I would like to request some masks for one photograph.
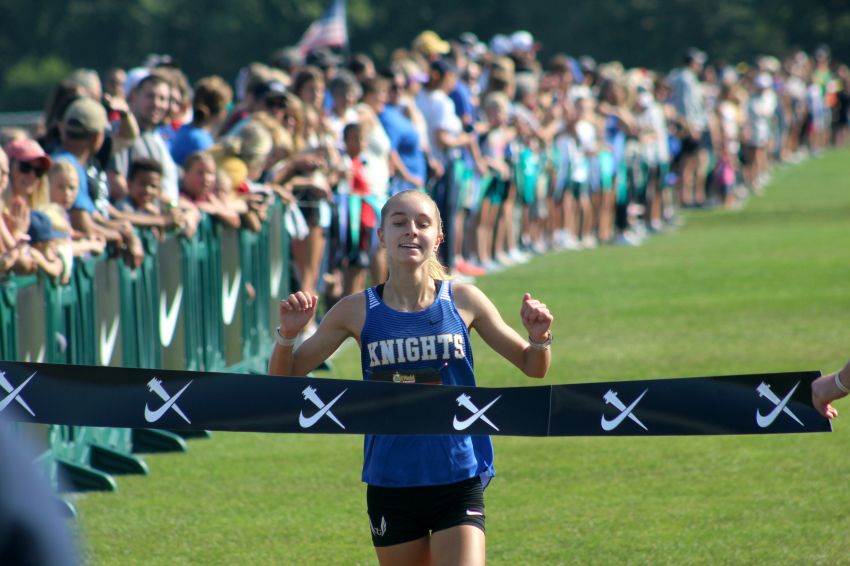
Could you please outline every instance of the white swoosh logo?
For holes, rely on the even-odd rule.
[[[229,274],[225,273],[223,277],[222,300],[222,315],[224,324],[229,325],[232,323],[235,313],[237,301],[239,296],[239,290],[241,282],[241,270],[237,270],[232,286],[229,281]]]
[[[501,396],[499,396],[465,420],[461,421],[455,416],[453,421],[453,425],[456,430],[460,431],[464,430],[470,426],[480,418],[482,418],[485,412],[494,404],[498,401]],[[488,423],[494,428],[498,429],[492,423]]]
[[[180,312],[182,300],[183,288],[182,284],[180,284],[170,307],[167,307],[166,291],[161,291],[160,302],[160,311],[159,322],[160,340],[163,347],[168,347],[172,342]]]
[[[772,411],[766,415],[762,416],[758,409],[756,415],[757,424],[762,428],[766,428],[772,424],[776,419],[778,417],[779,413],[783,411],[799,384],[799,381]],[[800,421],[795,418],[795,420]]]
[[[271,286],[271,292],[274,297],[278,297],[278,294],[283,273],[283,267],[282,263],[277,263],[272,267],[270,280]]]
[[[117,333],[119,326],[119,316],[116,314],[113,320],[108,336],[106,333],[106,324],[102,320],[100,328],[100,357],[101,365],[106,366],[112,361],[115,346],[117,338]]]
[[[315,414],[311,417],[305,418],[302,410],[299,414],[299,423],[302,428],[309,428],[325,415],[325,414],[329,412],[332,407],[342,396],[347,390],[346,389],[325,405]],[[337,421],[337,423],[344,429],[345,427]]]
[[[145,406],[145,418],[147,422],[151,423],[155,422],[161,418],[163,414],[175,404],[178,399],[189,386],[193,382],[190,382],[180,390],[173,396],[159,409],[155,411],[150,410],[147,404]],[[184,415],[184,419],[188,421]]]
[[[607,420],[603,415],[601,419],[601,427],[606,431],[610,431],[616,428],[623,420],[629,416],[646,393],[648,391],[644,391],[640,396],[621,412],[621,414],[612,420]]]
[[[20,393],[28,383],[36,374],[35,372],[16,388],[11,391],[7,396],[0,401],[0,413],[13,401],[17,398]],[[32,411],[29,408],[25,406],[25,407],[32,415]]]
[[[42,344],[39,349],[39,351],[35,361],[38,363],[43,363],[45,356],[45,346]],[[24,357],[24,361],[29,363],[32,362],[32,356],[31,352],[27,352]]]

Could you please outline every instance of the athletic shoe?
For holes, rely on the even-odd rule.
[[[489,273],[496,273],[504,271],[505,267],[492,259],[487,261],[482,264],[482,268],[483,268]]]
[[[457,257],[455,261],[455,269],[462,274],[475,277],[477,276],[481,276],[486,274],[486,270],[480,267],[478,267],[468,262],[461,257]]]
[[[512,248],[508,253],[509,257],[517,264],[522,264],[526,263],[530,261],[530,256],[518,248]]]
[[[590,235],[582,238],[581,243],[584,249],[592,249],[597,248],[599,244],[597,239],[594,235]]]
[[[619,233],[611,242],[616,245],[634,247],[639,246],[641,243],[639,239],[627,233]]]

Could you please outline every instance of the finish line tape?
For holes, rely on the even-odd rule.
[[[830,421],[816,412],[811,403],[811,383],[821,372],[805,372],[495,388],[233,374],[9,362],[0,362],[0,414],[12,421],[103,427],[293,433],[426,435],[453,434],[528,436],[641,436],[804,433],[831,431]]]

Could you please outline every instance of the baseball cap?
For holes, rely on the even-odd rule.
[[[306,64],[324,69],[339,66],[342,62],[342,58],[334,53],[329,48],[323,47],[319,47],[309,52],[304,60]]]
[[[8,157],[12,160],[23,162],[29,162],[36,161],[40,162],[42,169],[48,171],[52,163],[50,158],[36,141],[29,138],[19,138],[8,143],[4,149]]]
[[[503,34],[496,34],[491,39],[489,45],[490,51],[497,56],[504,56],[510,53],[512,48],[512,43],[511,38]]]
[[[287,87],[281,82],[277,80],[270,80],[257,85],[253,92],[254,97],[258,100],[264,98],[281,97],[285,96],[287,92]]]
[[[93,134],[102,131],[107,127],[108,121],[105,109],[100,103],[89,97],[81,97],[74,101],[67,109],[63,117],[64,130],[70,135],[80,135]]]
[[[694,47],[692,47],[687,50],[686,55],[686,60],[689,62],[696,62],[700,64],[704,64],[707,60],[707,56],[706,53]]]
[[[44,212],[39,210],[32,210],[30,213],[30,225],[28,230],[28,234],[32,243],[43,242],[56,239],[63,239],[67,237],[65,233],[55,230],[48,215]]]
[[[151,69],[144,67],[136,67],[127,72],[127,75],[124,84],[124,91],[127,96],[145,79],[151,74]]]
[[[422,32],[413,40],[412,45],[414,50],[421,52],[427,56],[440,55],[447,54],[450,50],[450,44],[442,39],[437,33],[431,30],[426,30]]]
[[[438,73],[441,77],[449,73],[457,73],[456,67],[449,61],[445,59],[437,59],[431,63],[430,68],[432,72]]]
[[[531,33],[524,30],[514,32],[510,37],[511,51],[518,52],[527,53],[535,49],[535,44],[534,39]]]

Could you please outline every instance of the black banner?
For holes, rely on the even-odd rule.
[[[9,419],[27,422],[112,427],[334,434],[456,434],[530,436],[631,436],[831,432],[830,422],[816,412],[811,403],[811,382],[821,373],[808,372],[501,388],[493,388],[250,375],[9,362],[0,362],[0,413]]]

